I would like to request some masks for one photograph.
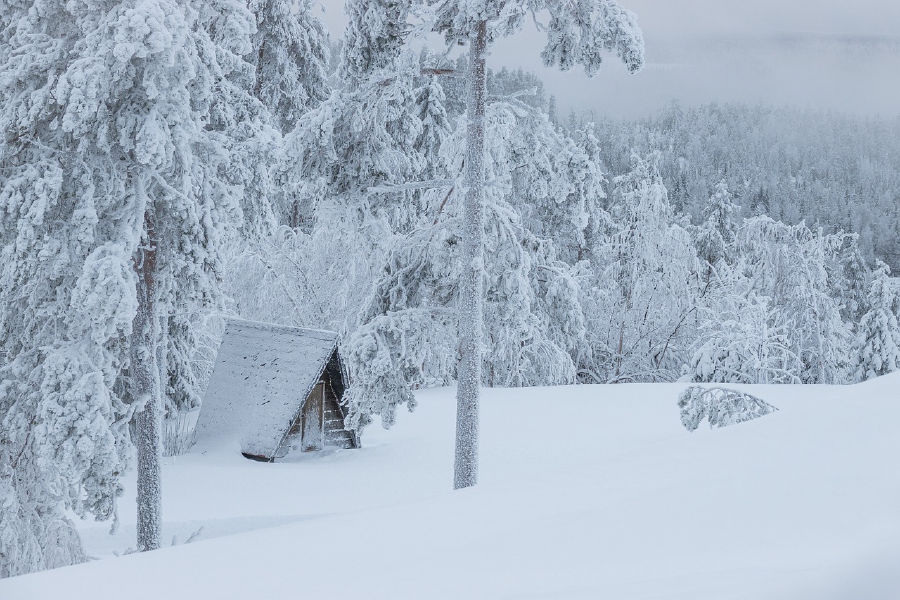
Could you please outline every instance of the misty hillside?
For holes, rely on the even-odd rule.
[[[763,214],[792,224],[804,219],[810,227],[821,226],[831,232],[840,230],[859,234],[860,246],[867,260],[882,259],[896,271],[900,268],[900,119],[857,116],[789,107],[779,108],[733,104],[685,107],[675,104],[652,117],[631,122],[597,118],[592,131],[600,143],[600,154],[610,176],[627,172],[630,152],[660,152],[660,170],[674,207],[690,215],[694,222],[701,220],[704,203],[720,181],[726,180],[744,217]],[[592,115],[571,118],[567,126],[583,130]]]

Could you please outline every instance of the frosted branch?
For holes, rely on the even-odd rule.
[[[744,392],[728,388],[692,386],[683,391],[679,398],[678,405],[681,410],[681,422],[689,432],[696,430],[702,420],[707,417],[711,428],[718,427],[723,427],[755,419],[777,411],[777,408],[756,397]]]

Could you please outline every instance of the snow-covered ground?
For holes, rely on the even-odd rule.
[[[373,426],[363,434],[364,448],[301,456],[276,464],[254,463],[229,447],[167,459],[164,468],[164,535],[178,544],[152,553],[114,557],[134,544],[133,475],[121,505],[122,523],[118,534],[108,535],[109,524],[80,524],[88,550],[101,561],[0,581],[2,600],[65,598],[115,599],[422,598],[791,599],[900,599],[900,373],[854,386],[738,386],[779,407],[777,413],[733,427],[689,433],[681,426],[676,400],[685,384],[597,386],[484,390],[480,482],[476,488],[451,491],[454,424],[453,389],[421,391],[416,413],[400,415],[392,431]],[[182,543],[202,526],[194,542]]]

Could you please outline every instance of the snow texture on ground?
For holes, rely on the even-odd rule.
[[[900,434],[900,373],[852,386],[736,386],[777,406],[780,411],[750,422],[711,431],[705,423],[693,434],[682,427],[676,402],[686,383],[485,390],[483,395],[480,483],[474,488],[453,492],[454,389],[418,392],[419,408],[387,432],[374,425],[364,433],[364,448],[295,456],[276,464],[252,463],[231,447],[167,459],[164,468],[164,537],[178,544],[151,553],[113,557],[135,544],[133,479],[128,481],[120,531],[110,537],[107,524],[80,523],[87,550],[101,561],[0,581],[2,600],[89,599],[426,598],[792,599],[900,598]],[[202,527],[194,542],[182,543]]]

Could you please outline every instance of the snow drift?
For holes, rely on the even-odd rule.
[[[164,536],[182,541],[203,526],[198,541],[144,554],[111,558],[134,543],[133,523],[125,522],[116,536],[108,536],[106,524],[81,523],[81,532],[89,551],[103,560],[0,581],[0,598],[14,600],[56,597],[102,599],[322,597],[337,598],[664,598],[693,600],[739,598],[900,598],[900,578],[892,567],[900,557],[900,478],[897,474],[900,373],[852,386],[735,386],[780,407],[778,412],[737,426],[687,433],[680,422],[677,399],[686,384],[650,384],[485,390],[482,412],[481,481],[474,489],[451,492],[454,424],[453,389],[418,392],[419,409],[400,416],[393,430],[367,429],[362,448],[299,457],[291,463],[259,464],[244,460],[234,448],[224,448],[167,459],[164,469]]]

